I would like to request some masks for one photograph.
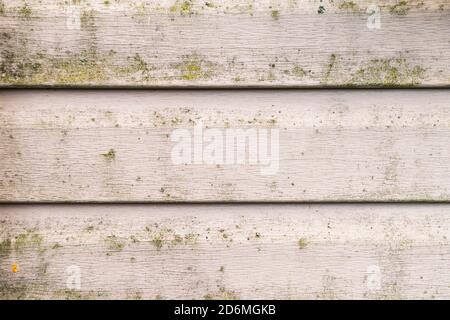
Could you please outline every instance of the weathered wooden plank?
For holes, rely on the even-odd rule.
[[[18,201],[228,201],[450,201],[450,129],[450,91],[436,90],[300,91],[296,90],[188,91],[70,91],[29,90],[0,92],[0,200],[4,202]],[[234,132],[244,139],[233,145],[228,145],[230,135]],[[243,157],[239,163],[236,155],[241,150]]]
[[[450,206],[443,204],[419,204],[277,205],[70,205],[0,206],[0,299],[32,298],[65,298],[69,299],[90,298],[195,299],[239,298],[244,299],[333,299],[352,298],[391,299],[450,298],[449,276],[450,248]],[[73,270],[80,270],[80,288],[76,289],[77,282],[69,276],[74,275]]]
[[[80,86],[228,86],[347,86],[448,86],[450,82],[450,27],[450,2],[446,0],[366,0],[304,0],[257,0],[199,1],[195,0],[121,1],[88,0],[72,1],[50,0],[29,0],[25,1],[0,0],[0,86]]]

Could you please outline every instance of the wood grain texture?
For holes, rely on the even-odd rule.
[[[22,201],[98,202],[113,201],[126,202],[179,201],[450,201],[450,133],[449,90],[368,90],[332,91],[265,90],[143,91],[29,90],[0,92],[0,198],[1,202]],[[267,176],[262,170],[268,166],[261,163],[250,163],[248,156],[242,164],[174,163],[172,152],[179,143],[172,138],[176,129],[186,129],[190,139],[201,120],[205,128],[218,130],[224,140],[228,129],[277,130],[279,137],[278,170]],[[211,144],[204,139],[204,146]],[[276,140],[270,139],[270,147]]]
[[[67,299],[102,299],[106,298],[153,299],[357,299],[363,298],[380,299],[450,299],[450,287],[448,281],[450,274],[450,206],[445,204],[411,205],[404,204],[292,205],[57,205],[13,206],[5,205],[0,207],[0,299],[46,298]],[[69,290],[66,285],[68,277],[66,271],[71,265],[79,266],[81,273],[81,290]],[[18,272],[12,273],[12,264]]]
[[[446,0],[357,0],[351,1],[303,0],[228,0],[224,1],[172,0],[168,1],[94,0],[64,1],[60,0],[30,1],[0,0],[0,86],[136,86],[153,87],[170,86],[189,87],[196,86],[241,87],[268,86],[272,87],[351,86],[448,86],[450,82],[450,27],[450,2]],[[368,21],[374,18],[373,11],[380,9],[380,28],[368,28]]]

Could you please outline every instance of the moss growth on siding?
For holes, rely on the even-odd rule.
[[[63,246],[58,243],[55,243],[51,248],[54,250],[58,249],[62,247]]]
[[[3,16],[5,13],[5,6],[2,0],[0,0],[0,16]]]
[[[275,74],[272,70],[270,70],[266,78],[267,81],[275,81],[277,80],[277,76]]]
[[[163,247],[164,241],[163,236],[161,234],[157,234],[153,236],[153,238],[149,241],[157,248],[155,249],[159,250]]]
[[[409,1],[402,0],[400,1],[394,5],[389,7],[390,12],[391,14],[402,15],[407,15],[408,11],[410,10],[410,6],[408,2]]]
[[[114,149],[110,149],[107,153],[102,154],[102,156],[108,160],[115,160],[116,156],[116,153]]]
[[[134,61],[133,66],[137,69],[135,70],[142,72],[144,75],[144,73],[148,73],[150,70],[149,66],[141,56],[137,53],[136,54],[134,57]]]
[[[179,246],[184,245],[195,245],[198,240],[198,234],[188,233],[183,235],[176,233],[173,229],[157,226],[152,227],[146,227],[146,231],[150,233],[150,242],[158,251],[164,247],[164,246],[171,247]]]
[[[202,73],[201,66],[195,62],[191,62],[185,66],[185,71],[182,76],[184,80],[194,80],[202,77],[203,76]]]
[[[272,19],[277,20],[279,19],[280,15],[280,14],[279,10],[273,10],[272,9],[271,14]]]
[[[7,282],[2,280],[1,282],[0,280],[0,300],[18,300],[29,299],[29,288],[27,285],[23,284],[11,284]]]
[[[25,230],[20,233],[16,235],[12,236],[6,238],[0,242],[0,256],[10,254],[13,250],[20,252],[25,249],[36,249],[38,253],[42,253],[46,250],[43,246],[44,240],[42,236],[34,230],[30,229],[31,230]]]
[[[85,83],[98,82],[107,79],[105,68],[103,67],[102,63],[89,53],[84,52],[79,58],[63,60],[55,63],[53,68],[57,71],[56,78],[56,82],[64,84]]]
[[[132,57],[128,57],[129,64],[125,66],[121,66],[114,68],[116,73],[121,76],[125,76],[130,75],[139,77],[143,81],[149,81],[154,80],[152,73],[156,68],[148,63],[137,53]]]
[[[92,300],[104,298],[106,295],[105,293],[92,291],[86,292],[70,289],[66,289],[62,290],[58,290],[54,292],[53,293],[53,297],[51,298],[58,300]]]
[[[298,245],[300,249],[302,249],[306,248],[307,244],[308,244],[307,239],[302,237],[302,239],[301,237],[298,241]]]
[[[21,60],[13,51],[4,50],[0,52],[1,61],[0,64],[0,78],[2,82],[13,83],[21,81],[28,78],[30,74],[40,73],[43,70],[41,65],[38,61],[33,62],[28,58]]]
[[[351,1],[345,1],[341,3],[338,6],[339,9],[343,10],[356,12],[359,11],[359,7],[358,6],[355,2]]]
[[[80,19],[81,27],[84,30],[91,29],[95,27],[95,11],[92,9],[88,10],[86,10],[82,12]]]
[[[192,0],[188,0],[184,1],[177,0],[174,5],[172,5],[169,9],[170,12],[173,13],[178,13],[181,15],[191,15],[194,13],[193,8],[193,2]]]
[[[301,78],[305,76],[306,74],[305,70],[299,66],[294,66],[291,71],[291,74],[295,76],[296,77]]]
[[[20,234],[14,237],[14,249],[19,250],[21,250],[27,247],[41,247],[43,241],[43,237],[39,234],[34,232],[35,231],[27,231],[25,232]]]
[[[420,84],[425,76],[425,69],[419,66],[412,66],[403,58],[396,58],[394,59],[376,59],[370,60],[368,64],[360,68],[353,74],[349,83],[351,85],[362,85],[385,86],[414,86]]]
[[[31,18],[32,14],[32,9],[25,3],[23,6],[18,9],[18,13],[21,18],[21,19],[25,20],[29,20]]]
[[[330,55],[329,62],[326,68],[325,76],[325,80],[328,81],[335,66],[337,62],[337,57],[334,53]]]
[[[146,5],[145,3],[140,3],[134,4],[133,2],[132,6],[134,7],[136,15],[139,16],[145,16],[147,14],[147,10]]]
[[[122,251],[125,246],[125,242],[114,235],[110,236],[108,236],[105,240],[106,243],[109,250],[118,251]]]
[[[85,232],[90,233],[95,230],[95,227],[91,225],[87,226],[84,230]]]
[[[79,84],[94,83],[104,81],[110,77],[107,74],[108,67],[104,59],[99,58],[95,50],[91,49],[65,58],[56,58],[48,57],[43,54],[29,55],[30,56],[17,55],[14,51],[4,50],[0,52],[1,59],[0,66],[0,82],[8,84],[50,84],[54,83],[63,84]]]
[[[128,293],[127,294],[126,299],[129,300],[141,300],[143,299],[143,295],[142,292],[136,291],[138,292]]]
[[[190,81],[203,79],[207,79],[211,78],[212,74],[212,64],[202,60],[199,56],[195,55],[185,56],[182,62],[174,65],[175,69],[178,69],[181,73],[181,79]]]
[[[56,290],[54,291],[48,287],[48,284],[44,282],[34,284],[26,283],[22,280],[14,280],[14,284],[1,278],[0,275],[0,300],[13,300],[36,299],[46,298],[41,295],[46,293],[50,296],[45,297],[58,300],[89,300],[100,299],[108,296],[107,293],[91,291],[86,292],[68,289]],[[40,276],[44,276],[41,273]]]
[[[4,255],[9,253],[12,247],[12,243],[10,238],[8,238],[0,242],[0,255]]]
[[[217,293],[208,293],[205,295],[203,297],[204,300],[238,300],[239,298],[236,294],[235,292],[228,290],[224,287],[220,287]]]

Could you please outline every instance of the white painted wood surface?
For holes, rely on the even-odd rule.
[[[29,90],[29,91],[0,91],[0,198],[1,202],[22,201],[100,202],[111,201],[125,202],[180,201],[448,201],[450,197],[450,111],[450,92],[445,90],[345,90],[300,91],[296,90],[178,91],[171,90],[157,91],[63,91]],[[175,129],[187,129],[190,136],[201,120],[205,127],[218,129],[221,134],[231,128],[273,129],[279,131],[279,169],[272,175],[264,175],[261,169],[268,166],[261,164],[250,164],[248,159],[242,164],[175,164],[171,153],[177,144],[171,137]]]
[[[438,202],[450,202],[450,91],[442,88],[450,84],[450,2],[446,0],[352,0],[262,0],[188,1],[181,0],[133,1],[129,0],[25,1],[0,0],[0,87],[167,88],[246,88],[265,87],[277,90],[0,90],[0,299],[365,299],[450,299],[450,205]],[[174,164],[172,153],[176,144],[170,136],[179,130],[191,133],[200,126],[224,134],[231,129],[269,130],[279,137],[279,168],[265,176],[263,164],[212,164]],[[442,87],[438,90],[329,90],[332,87]],[[69,289],[70,272],[80,270],[81,288]],[[301,88],[320,87],[328,90],[280,90],[289,87]],[[217,202],[206,204],[190,204],[186,202]],[[417,202],[383,204],[374,202]]]
[[[0,298],[37,298],[78,299],[82,298],[203,299],[235,298],[248,299],[336,299],[340,298],[405,299],[450,299],[450,253],[450,206],[446,204],[328,204],[306,205],[299,204],[259,205],[183,205],[4,205],[0,207]],[[81,270],[81,290],[68,290],[66,285],[68,277],[67,268],[74,265]],[[11,272],[14,264],[17,272]]]
[[[147,1],[83,0],[79,1],[41,0],[18,1],[12,0],[0,0],[0,86],[142,86],[149,87],[172,86],[237,87],[260,86],[278,87],[283,86],[307,87],[312,86],[448,86],[450,81],[450,27],[450,4],[448,0],[355,0],[351,1],[337,0],[257,0],[195,1],[169,0]]]

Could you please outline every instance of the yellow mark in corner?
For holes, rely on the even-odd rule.
[[[13,263],[12,266],[12,271],[13,273],[17,273],[19,270],[18,265],[15,263]]]

